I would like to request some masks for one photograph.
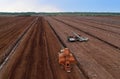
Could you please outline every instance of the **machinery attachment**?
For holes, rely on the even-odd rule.
[[[68,48],[65,48],[63,49],[58,53],[59,57],[58,56],[59,60],[58,58],[59,62],[59,64],[63,66],[66,72],[71,72],[72,64],[75,64],[76,62],[74,57]]]
[[[70,42],[74,42],[78,41],[83,42],[87,42],[88,40],[88,38],[83,37],[74,32],[72,33],[76,36],[68,36],[68,41]]]

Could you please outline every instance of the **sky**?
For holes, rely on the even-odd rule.
[[[0,0],[0,12],[120,12],[120,0]]]

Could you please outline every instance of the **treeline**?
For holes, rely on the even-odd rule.
[[[11,12],[13,13],[7,12],[0,12],[0,15],[10,15],[23,16],[28,16],[41,15],[50,15],[48,16],[57,15],[74,15],[87,16],[120,16],[120,15],[119,11],[118,13],[108,12],[55,12],[51,13],[39,12],[13,12],[15,13]]]

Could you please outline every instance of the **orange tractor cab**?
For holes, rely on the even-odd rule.
[[[63,49],[58,53],[59,57],[59,64],[63,66],[65,70],[65,71],[70,72],[71,72],[71,65],[75,63],[76,63],[75,59],[72,54],[68,48],[65,48]]]

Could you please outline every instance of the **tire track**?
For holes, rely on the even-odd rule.
[[[17,70],[18,67],[22,61],[22,60],[24,56],[23,56],[25,52],[25,50],[30,40],[32,33],[33,35],[34,30],[33,29],[30,35],[27,40],[26,45],[25,43],[24,48],[21,52],[21,55],[18,57],[13,66],[9,73],[9,79],[15,79],[15,77],[14,73],[18,73]],[[23,76],[22,79],[24,79],[25,76]],[[23,73],[24,73],[24,72],[23,71]]]
[[[103,24],[92,22],[90,22],[84,19],[85,20],[81,19],[83,20],[76,18],[77,19],[80,21],[74,20],[72,18],[72,20],[69,18],[63,18],[69,21],[75,22],[76,23],[80,23],[84,25],[85,25],[96,28],[101,30],[110,32],[116,34],[120,35],[120,33],[115,31],[113,31],[100,27],[95,26],[94,24],[105,25]],[[113,27],[109,25],[108,29],[110,27],[114,28]],[[87,24],[89,23],[95,23],[93,24]]]
[[[10,49],[7,56],[6,57],[2,62],[2,64],[0,66],[0,71],[2,69],[5,64],[8,60],[9,58],[13,53],[13,52],[17,47],[20,42],[20,41],[26,33],[27,33],[31,26],[34,22],[34,20],[25,30],[18,38]]]
[[[116,28],[120,29],[118,28],[120,28],[119,25],[110,25],[111,23],[100,22],[99,19],[98,21],[96,17],[96,20],[92,19],[88,19],[86,18],[87,20],[91,20],[90,21],[95,23],[104,25]],[[79,18],[78,17],[78,19],[79,19]]]

